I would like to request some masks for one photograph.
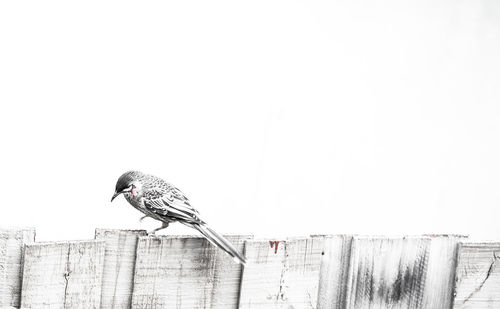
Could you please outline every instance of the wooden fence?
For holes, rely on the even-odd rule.
[[[14,230],[0,230],[0,308],[246,308],[308,308],[331,309],[372,308],[419,308],[432,309],[455,308],[500,308],[500,243],[475,243],[460,235],[430,235],[406,237],[383,237],[339,235],[317,235],[309,237],[278,240],[258,240],[249,235],[226,236],[247,257],[247,264],[244,268],[202,238],[195,236],[148,236],[145,231],[97,229],[93,240],[61,242],[35,242],[35,229]]]

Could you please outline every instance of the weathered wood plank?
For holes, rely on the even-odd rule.
[[[91,240],[89,241],[63,242],[49,242],[28,244],[25,248],[21,303],[22,307],[35,308],[99,308],[101,291],[101,284],[105,245],[104,241]]]
[[[237,308],[242,266],[234,262],[232,258],[223,251],[209,243],[205,238],[194,236],[150,236],[139,238],[134,281],[134,288],[131,308]],[[225,236],[240,252],[244,252],[245,240],[252,236]]]
[[[320,265],[324,246],[324,238],[313,237],[315,238],[291,239],[283,241],[271,241],[265,240],[247,241],[245,248],[247,263],[243,272],[240,295],[240,308],[317,308]]]
[[[425,235],[431,238],[431,242],[428,255],[427,272],[423,295],[422,308],[450,308],[452,304],[456,264],[456,258],[458,243],[467,239],[466,235]]]
[[[458,256],[455,283],[455,296],[453,309],[471,309],[500,308],[500,243],[473,243],[469,242],[458,245]]]
[[[347,308],[378,308],[382,309],[389,308],[395,309],[400,308],[421,308],[423,287],[425,280],[427,261],[427,254],[431,239],[411,237],[391,238],[356,237],[352,241],[348,286]]]
[[[102,229],[96,229],[95,238],[100,239],[105,241],[104,267],[102,279],[102,288],[100,309],[115,308],[130,308],[131,304],[133,287],[133,281],[136,257],[137,242],[139,237],[148,235],[145,230],[124,230]]]
[[[344,309],[346,302],[346,290],[349,266],[352,239],[352,235],[327,235],[325,236],[312,236],[315,237],[324,237],[324,254],[322,257],[320,272],[318,299],[318,309]]]
[[[34,242],[35,236],[35,230],[31,228],[27,228],[25,229],[0,229],[0,307],[6,307],[10,306],[15,307],[19,307],[20,304],[22,271],[24,244]]]

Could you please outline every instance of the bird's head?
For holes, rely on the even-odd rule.
[[[141,192],[142,188],[142,184],[140,181],[139,172],[128,172],[121,175],[116,184],[115,191],[112,197],[111,202],[119,195],[123,193],[124,194],[129,194],[133,196],[137,196]]]

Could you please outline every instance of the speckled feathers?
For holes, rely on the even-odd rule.
[[[116,190],[113,199],[119,194],[123,194],[128,202],[135,208],[150,217],[162,222],[162,226],[154,231],[167,227],[170,222],[179,222],[197,230],[202,234],[213,244],[224,250],[231,256],[243,264],[245,263],[244,257],[238,253],[234,247],[222,236],[207,226],[205,222],[200,219],[198,211],[191,206],[189,200],[179,189],[158,177],[137,171],[129,171],[120,176],[116,184]]]

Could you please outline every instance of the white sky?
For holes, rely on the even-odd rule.
[[[500,1],[419,0],[415,1],[154,1],[6,1],[0,2],[0,208],[0,226],[36,226],[39,240],[91,238],[95,227],[152,229],[156,222],[138,223],[139,213],[121,198],[109,203],[117,179],[124,171],[135,169],[158,175],[180,187],[212,226],[222,232],[276,236],[321,233],[394,234],[440,233],[464,233],[480,239],[500,239]],[[166,233],[190,233],[187,229],[173,225]]]

